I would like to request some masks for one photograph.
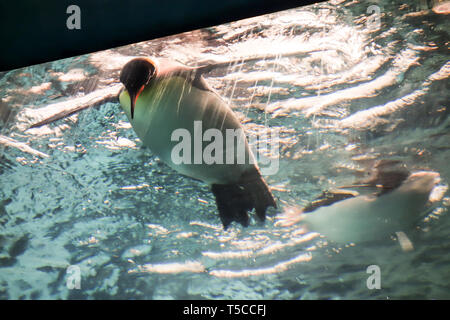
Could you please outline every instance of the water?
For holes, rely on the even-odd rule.
[[[449,15],[434,13],[414,2],[378,1],[381,20],[366,12],[370,3],[354,1],[334,1],[250,19],[170,37],[3,73],[0,77],[0,134],[34,149],[0,146],[0,299],[383,299],[450,299],[449,192],[445,191],[450,178],[449,118],[448,114],[450,62],[448,50]],[[51,103],[75,98],[116,83],[121,66],[133,56],[168,57],[192,66],[207,61],[220,62],[258,56],[253,60],[217,69],[206,75],[206,79],[233,107],[250,135],[264,134],[277,127],[280,133],[280,165],[277,173],[265,178],[272,187],[280,208],[305,205],[324,190],[354,182],[377,159],[400,159],[412,170],[432,170],[440,173],[444,193],[413,230],[404,230],[415,249],[404,253],[395,238],[344,245],[335,244],[315,232],[303,233],[299,226],[277,227],[273,216],[263,226],[255,224],[248,228],[233,225],[227,232],[222,230],[212,195],[206,185],[179,175],[164,164],[140,143],[117,102],[108,102],[39,128],[25,130],[41,118],[42,108]],[[381,290],[369,290],[366,285],[369,265],[379,265],[381,272]],[[80,289],[68,289],[68,265],[79,266],[81,274]]]

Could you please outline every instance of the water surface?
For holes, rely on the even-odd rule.
[[[378,1],[379,19],[368,8],[372,3],[355,1],[331,1],[105,51],[11,71],[0,75],[0,135],[24,145],[0,144],[0,299],[375,299],[450,299],[449,193],[445,191],[450,177],[449,83],[450,69],[448,14],[436,13],[412,2]],[[316,233],[304,233],[299,226],[277,227],[273,216],[262,226],[254,223],[248,229],[235,225],[223,232],[212,195],[207,185],[179,175],[164,164],[138,140],[117,102],[108,102],[39,128],[26,129],[42,117],[47,105],[80,97],[117,83],[120,69],[131,57],[144,55],[169,58],[193,66],[208,62],[235,61],[204,76],[230,104],[243,123],[249,135],[264,135],[278,129],[280,148],[278,173],[265,177],[281,207],[305,205],[324,190],[350,184],[367,171],[377,159],[400,159],[412,170],[432,170],[440,173],[442,196],[424,215],[413,230],[403,230],[414,244],[414,250],[404,253],[394,237],[373,242],[339,245]],[[381,290],[368,290],[366,267],[375,264],[381,268]],[[70,264],[81,268],[81,289],[68,289],[66,269]],[[237,60],[258,57],[242,63]]]

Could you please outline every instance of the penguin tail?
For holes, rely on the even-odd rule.
[[[248,211],[254,209],[259,220],[265,221],[266,211],[269,206],[276,208],[276,202],[267,184],[256,167],[243,173],[239,181],[234,184],[212,184],[212,191],[215,196],[220,218],[225,230],[234,220],[245,227],[249,226],[249,218]]]

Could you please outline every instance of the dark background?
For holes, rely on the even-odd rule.
[[[301,6],[321,1],[307,0],[158,0],[137,0],[131,1],[113,0],[0,0],[0,71],[4,71],[106,49],[192,30],[259,15]],[[81,30],[69,30],[65,25],[70,14],[66,13],[67,7],[73,4],[78,5],[81,10]]]

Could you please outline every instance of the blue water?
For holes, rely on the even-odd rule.
[[[105,51],[11,71],[0,75],[0,181],[0,299],[7,299],[433,299],[450,299],[449,195],[447,188],[450,177],[449,83],[450,69],[448,14],[436,13],[413,2],[379,1],[380,23],[366,11],[371,3],[355,1],[333,1]],[[204,78],[230,103],[250,135],[266,134],[275,128],[280,132],[279,171],[265,177],[278,201],[279,208],[262,226],[254,223],[247,229],[234,224],[227,232],[222,229],[213,197],[207,185],[179,175],[142,146],[117,102],[108,102],[39,128],[27,130],[30,125],[42,119],[47,105],[80,97],[117,83],[120,69],[131,57],[141,55],[170,58],[192,66],[209,61],[221,62],[257,56],[257,59],[214,70]],[[353,183],[379,159],[400,159],[412,170],[432,170],[440,173],[442,194],[412,230],[405,230],[415,249],[405,253],[394,236],[376,241],[339,245],[314,232],[304,233],[298,225],[287,227],[275,226],[275,217],[287,206],[303,206],[327,189]],[[379,265],[381,272],[381,289],[369,290],[366,285],[369,265]],[[80,271],[80,289],[68,287],[68,266],[77,266]],[[18,141],[33,149],[19,148]],[[4,136],[17,144],[5,143]]]

